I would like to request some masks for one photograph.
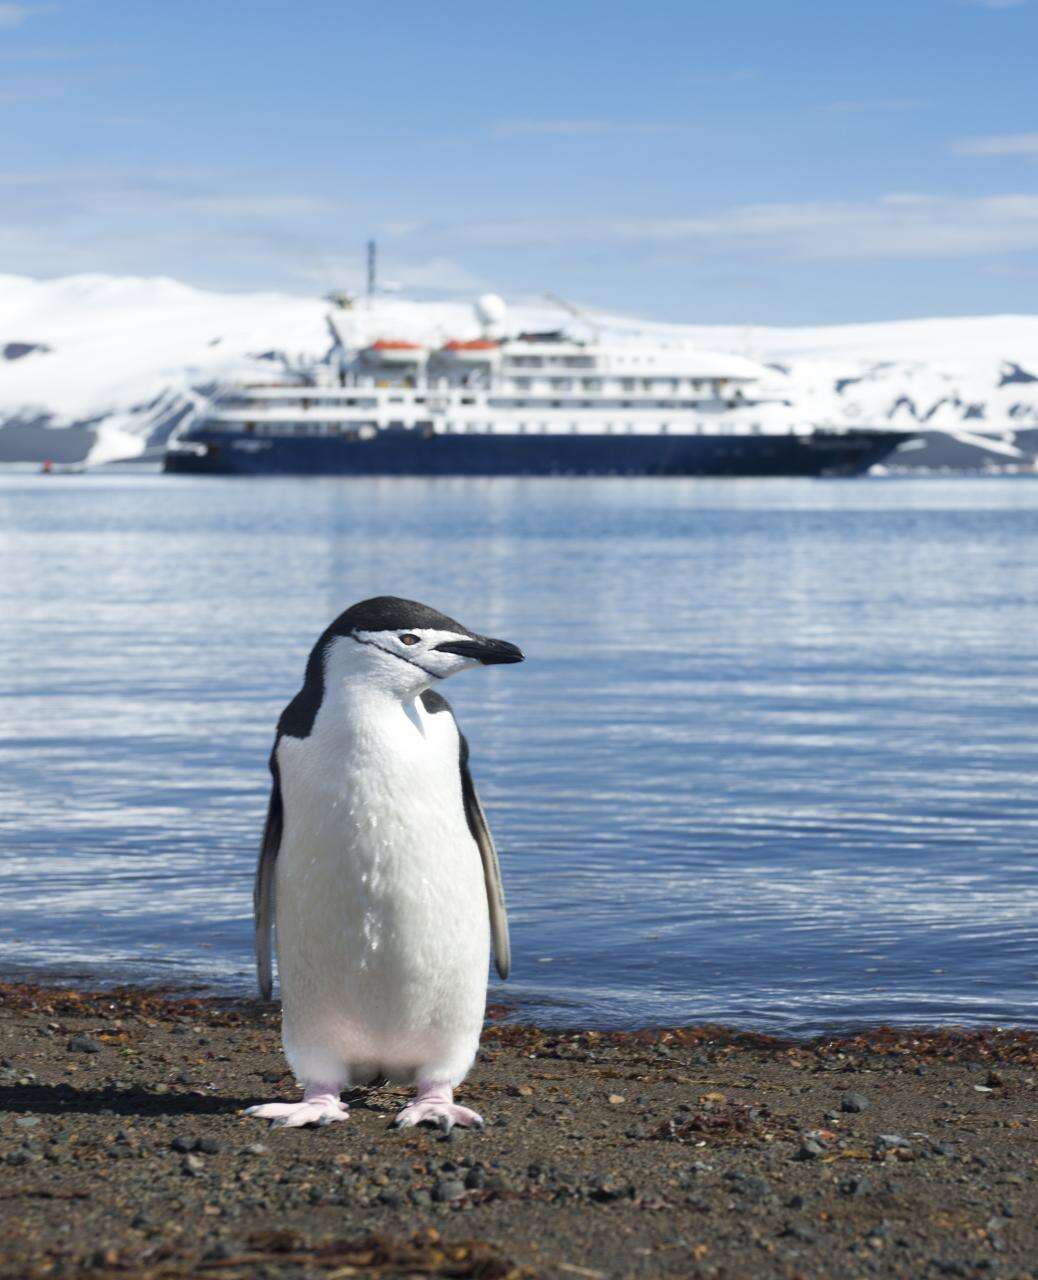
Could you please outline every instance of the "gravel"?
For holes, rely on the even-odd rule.
[[[486,1132],[444,1145],[435,1130],[385,1131],[404,1093],[379,1087],[352,1100],[350,1121],[323,1129],[271,1130],[241,1112],[251,1102],[296,1096],[280,1053],[276,1008],[202,1000],[169,1001],[150,993],[47,992],[0,986],[0,1104],[0,1209],[5,1217],[1,1280],[56,1280],[97,1273],[176,1280],[211,1273],[281,1280],[336,1273],[472,1277],[569,1276],[772,1280],[940,1275],[932,1259],[964,1267],[966,1276],[1032,1280],[1038,1255],[1038,1036],[1027,1032],[880,1031],[841,1040],[785,1043],[710,1028],[617,1035],[491,1025],[484,1036],[480,1060],[458,1095],[492,1121]],[[847,1112],[835,1083],[851,1073],[869,1109]],[[103,1037],[104,1054],[62,1049],[79,1037]],[[343,1242],[374,1240],[355,1254]]]

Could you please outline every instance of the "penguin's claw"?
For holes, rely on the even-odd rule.
[[[456,1104],[436,1101],[423,1101],[419,1099],[402,1109],[395,1118],[392,1128],[403,1129],[426,1123],[434,1125],[448,1134],[455,1125],[481,1130],[485,1127],[481,1116],[473,1110]]]
[[[348,1119],[349,1115],[348,1108],[340,1100],[303,1101],[296,1103],[273,1103],[261,1104],[247,1108],[245,1114],[269,1120],[271,1128],[296,1128],[312,1124],[325,1125]]]

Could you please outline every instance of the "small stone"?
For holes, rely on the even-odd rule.
[[[619,1094],[614,1093],[607,1096],[609,1105],[622,1105],[626,1100],[624,1096]]]
[[[511,1086],[508,1091],[511,1096],[527,1098],[533,1096],[534,1090],[530,1085],[525,1084],[517,1086]]]
[[[841,1098],[841,1110],[846,1113],[861,1113],[869,1109],[870,1103],[866,1096],[858,1092],[848,1092]]]
[[[484,1169],[480,1166],[475,1166],[468,1171],[465,1180],[465,1187],[468,1189],[482,1189],[486,1183],[486,1175]]]
[[[176,1135],[170,1142],[171,1149],[177,1152],[184,1153],[192,1152],[196,1150],[198,1146],[197,1140],[193,1137],[185,1135]]]
[[[398,1208],[403,1200],[399,1193],[393,1190],[386,1189],[381,1191],[377,1198],[378,1202],[391,1208]]]
[[[801,1143],[800,1147],[794,1158],[798,1160],[805,1161],[815,1160],[825,1154],[825,1148],[818,1140],[811,1138],[805,1138]]]
[[[868,1193],[872,1187],[868,1178],[862,1175],[850,1175],[840,1180],[837,1185],[841,1194],[851,1197],[859,1197]]]
[[[439,1203],[446,1203],[457,1199],[463,1195],[465,1190],[463,1183],[457,1180],[452,1179],[448,1180],[441,1180],[437,1182],[432,1192],[432,1201]]]
[[[906,1139],[896,1134],[879,1134],[875,1140],[875,1146],[880,1150],[907,1150],[910,1146]]]
[[[739,1180],[738,1190],[740,1195],[751,1203],[759,1203],[769,1195],[771,1190],[769,1183],[764,1179],[752,1175]]]
[[[220,1152],[221,1148],[219,1143],[214,1139],[210,1137],[204,1137],[197,1140],[196,1149],[206,1154],[216,1154]]]
[[[11,1166],[18,1166],[27,1164],[33,1161],[35,1157],[29,1151],[21,1150],[17,1150],[8,1154],[6,1158],[6,1163]]]
[[[950,1142],[937,1142],[933,1144],[933,1149],[936,1154],[947,1157],[953,1157],[956,1153],[956,1148],[954,1144]]]
[[[421,1188],[412,1190],[409,1194],[409,1198],[412,1204],[417,1207],[424,1208],[432,1207],[432,1199],[429,1192]]]
[[[184,1174],[189,1176],[196,1177],[200,1176],[204,1170],[205,1164],[200,1156],[192,1154],[186,1155],[181,1165],[181,1169]]]
[[[164,1095],[169,1093],[169,1085],[165,1083],[157,1083],[152,1088],[152,1092],[157,1095]]]
[[[39,1117],[29,1115],[16,1118],[15,1125],[21,1128],[33,1128],[39,1124]]]
[[[623,1189],[607,1178],[598,1176],[592,1179],[590,1189],[590,1197],[599,1202],[610,1202],[620,1199],[624,1193]]]
[[[257,1156],[266,1154],[269,1150],[264,1144],[258,1143],[249,1144],[244,1150],[248,1154]]]
[[[782,1233],[783,1236],[795,1239],[806,1244],[812,1244],[816,1243],[818,1236],[811,1230],[798,1224],[787,1224]]]
[[[81,1052],[91,1054],[100,1052],[101,1046],[98,1042],[85,1035],[77,1035],[70,1039],[67,1046],[68,1051],[73,1052]]]

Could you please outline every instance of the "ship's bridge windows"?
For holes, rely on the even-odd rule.
[[[584,378],[582,385],[584,392],[599,391],[602,389],[602,384],[600,379],[592,378]]]

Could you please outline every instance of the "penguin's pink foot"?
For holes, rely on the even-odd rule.
[[[349,1118],[348,1106],[340,1100],[338,1091],[307,1089],[301,1102],[295,1103],[274,1103],[260,1104],[247,1108],[245,1114],[269,1120],[272,1128],[285,1127],[301,1127],[312,1124],[325,1125]]]
[[[393,1128],[405,1128],[424,1123],[433,1123],[448,1133],[456,1125],[482,1130],[485,1126],[482,1118],[476,1111],[453,1103],[453,1091],[451,1087],[442,1085],[419,1087],[419,1097],[399,1112],[394,1121]]]

